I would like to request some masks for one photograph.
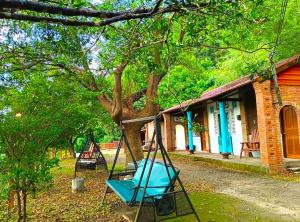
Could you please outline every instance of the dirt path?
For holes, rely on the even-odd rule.
[[[224,169],[215,168],[203,163],[182,158],[173,158],[174,165],[181,169],[181,177],[183,181],[197,182],[198,181],[204,181],[213,186],[216,192],[223,193],[241,199],[264,209],[268,213],[279,215],[282,221],[300,221],[300,183],[283,181],[253,174],[242,173]]]

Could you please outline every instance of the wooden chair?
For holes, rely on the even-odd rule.
[[[260,149],[259,136],[258,129],[253,129],[251,133],[251,140],[246,142],[241,142],[242,148],[241,146],[240,158],[242,158],[242,153],[246,151],[246,152],[259,151]]]
[[[94,153],[97,153],[97,149],[94,145],[92,142],[88,151],[83,151],[82,158],[92,158]]]

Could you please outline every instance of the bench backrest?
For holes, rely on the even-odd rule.
[[[160,186],[164,186],[166,187],[156,188],[147,188],[146,192],[147,192],[148,195],[156,195],[165,193],[167,190],[171,185],[179,171],[178,169],[174,169],[177,171],[175,173],[170,165],[168,168],[170,174],[170,178],[169,178],[166,167],[164,163],[158,162],[154,162],[153,166],[148,185],[147,187]],[[137,187],[141,177],[143,168],[145,164],[146,160],[144,158],[138,165],[137,171],[136,172],[132,180],[132,181]],[[151,162],[152,161],[148,159],[147,164],[141,183],[140,187],[145,187],[147,176],[150,168]],[[171,177],[171,182],[170,180]]]
[[[251,138],[250,142],[253,143],[259,142],[259,138],[258,129],[256,128],[252,130],[251,134]]]

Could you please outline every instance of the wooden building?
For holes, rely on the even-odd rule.
[[[222,153],[230,153],[235,155],[239,155],[241,151],[241,142],[250,140],[255,129],[258,133],[258,139],[260,146],[260,157],[261,163],[269,167],[270,172],[280,172],[284,170],[284,160],[289,159],[300,159],[300,146],[299,142],[300,134],[300,55],[295,56],[280,62],[276,65],[279,87],[283,105],[279,106],[277,97],[272,80],[266,80],[259,77],[250,78],[250,76],[246,76],[210,91],[205,93],[197,99],[187,101],[164,111],[164,140],[168,151],[179,150],[185,149],[187,145],[195,145],[197,151],[201,152]],[[189,117],[187,123],[182,121],[184,116]],[[194,127],[188,126],[189,122],[200,127]],[[249,155],[245,151],[242,155]],[[190,112],[190,117],[186,114]]]

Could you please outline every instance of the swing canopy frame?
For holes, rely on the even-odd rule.
[[[161,127],[161,118],[162,114],[158,114],[160,115],[130,120],[125,120],[120,122],[121,135],[113,163],[112,168],[106,181],[106,188],[102,203],[103,204],[108,193],[113,192],[128,206],[133,207],[138,206],[134,221],[159,221],[190,214],[194,214],[198,222],[200,220],[197,214],[179,177],[180,170],[174,166],[162,142]],[[129,123],[140,122],[149,122],[153,120],[155,126],[150,144],[150,148],[152,148],[155,140],[155,150],[149,148],[144,159],[137,161],[134,157],[125,132],[125,125]],[[131,169],[120,171],[115,169],[123,143],[126,145],[128,153],[132,160]],[[160,161],[156,160],[157,155],[160,150],[161,156]]]
[[[95,170],[101,168],[103,168],[104,171],[108,173],[108,169],[106,160],[102,152],[101,151],[100,147],[95,140],[92,132],[88,133],[87,138],[85,142],[82,147],[81,151],[77,159],[75,164],[75,168],[74,177],[76,178],[78,172],[85,170]]]

